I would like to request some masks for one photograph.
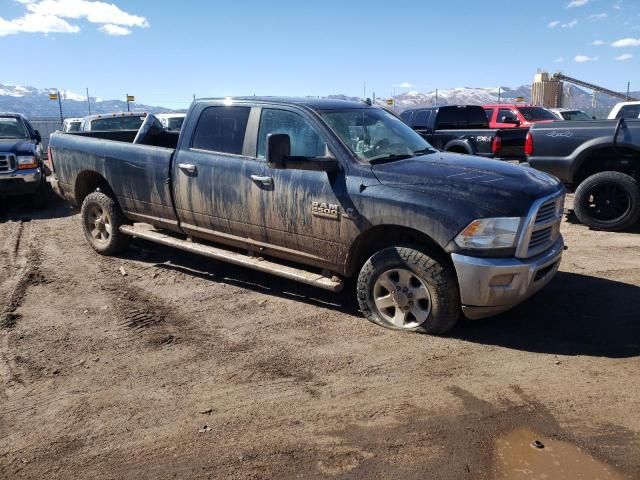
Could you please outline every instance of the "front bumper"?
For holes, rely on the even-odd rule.
[[[32,169],[18,170],[13,172],[0,174],[0,197],[18,195],[34,194],[40,186],[43,178],[41,169],[39,168]]]
[[[527,299],[549,283],[559,268],[564,245],[562,237],[549,250],[529,259],[505,258],[480,258],[456,254],[452,254],[452,259],[457,273],[464,315],[470,319],[478,319],[494,315],[508,310]]]

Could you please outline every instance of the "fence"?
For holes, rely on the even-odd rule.
[[[61,129],[61,124],[59,118],[30,118],[29,121],[34,129],[38,130],[41,135],[42,139],[42,145],[44,154],[46,155],[48,147],[50,134]]]

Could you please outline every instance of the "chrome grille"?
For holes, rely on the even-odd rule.
[[[554,245],[560,236],[560,225],[563,213],[564,205],[564,194],[545,198],[535,202],[529,215],[517,249],[516,255],[521,258],[528,258],[539,254],[545,251]]]
[[[0,173],[10,172],[16,169],[16,158],[14,154],[8,153],[0,153]]]

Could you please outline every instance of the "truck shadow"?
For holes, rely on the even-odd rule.
[[[51,189],[46,189],[46,208],[35,209],[30,198],[26,196],[14,196],[6,198],[0,198],[0,223],[8,221],[15,221],[38,220],[60,218],[71,216],[77,213],[69,204],[56,195]]]
[[[551,354],[601,356],[615,358],[640,356],[640,287],[607,279],[572,273],[559,272],[554,280],[544,289],[535,296],[512,310],[496,317],[478,321],[463,321],[450,335],[463,340],[479,343],[502,346],[519,350]]]
[[[606,279],[573,273],[559,272],[554,280],[537,295],[510,311],[495,317],[477,321],[462,321],[448,336],[471,342],[499,346],[525,351],[551,354],[601,356],[615,358],[640,356],[640,287]],[[360,317],[352,285],[347,284],[342,292],[336,294],[270,275],[154,244],[137,239],[127,255],[129,259],[153,264],[159,269],[182,273],[214,282],[222,282],[269,295],[300,301],[323,308],[327,308],[355,317]]]

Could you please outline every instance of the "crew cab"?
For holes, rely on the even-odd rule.
[[[16,113],[0,113],[0,198],[4,198],[19,195],[30,195],[35,207],[43,207],[46,202],[45,179],[41,154],[41,137],[38,131],[34,129],[30,123],[23,115]]]
[[[574,209],[576,215],[581,222],[595,229],[614,231],[627,229],[636,223],[640,217],[640,120],[621,118],[617,120],[573,121],[534,125],[530,130],[526,144],[529,166],[556,175],[570,190],[575,190]]]
[[[399,117],[415,130],[435,148],[445,151],[475,155],[490,158],[501,158],[511,160],[524,160],[524,146],[527,129],[510,129],[506,130],[490,129],[488,121],[483,108],[479,106],[450,105],[437,107],[404,110]]]
[[[91,115],[83,118],[80,131],[105,131],[128,130],[136,130],[140,128],[147,114],[142,112],[120,112],[116,113]]]
[[[535,170],[472,156],[437,151],[395,115],[370,103],[338,100],[244,97],[196,100],[191,106],[180,134],[168,131],[150,114],[139,131],[54,133],[50,141],[55,191],[81,208],[81,224],[88,243],[101,255],[115,255],[127,247],[132,236],[334,291],[342,289],[347,278],[354,278],[360,309],[369,320],[384,327],[441,334],[453,327],[462,312],[469,318],[483,318],[509,309],[547,285],[558,269],[563,249],[560,225],[565,189],[555,178]]]
[[[545,123],[557,120],[554,114],[545,108],[523,104],[499,104],[495,105],[484,105],[483,107],[486,113],[489,123],[490,128],[506,128],[529,127],[537,123]]]

